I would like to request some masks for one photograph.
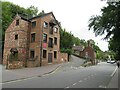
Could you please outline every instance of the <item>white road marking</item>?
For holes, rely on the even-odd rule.
[[[84,78],[84,80],[87,80],[87,78]]]
[[[111,76],[112,78],[115,73],[117,69],[117,65],[115,69],[113,72],[110,76]]]
[[[68,85],[66,88],[70,88]]]
[[[78,81],[81,82],[82,82],[82,80]]]
[[[90,76],[87,77],[90,78]]]
[[[107,87],[103,85],[99,85],[99,88],[105,88]]]
[[[17,82],[25,80],[27,80],[35,78],[36,77],[32,77],[28,78],[22,79],[12,81],[4,82],[0,83],[0,84],[4,84]]]
[[[74,85],[78,84],[76,83],[72,84]]]
[[[90,75],[93,76],[95,75]]]

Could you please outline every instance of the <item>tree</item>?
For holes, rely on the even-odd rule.
[[[38,10],[37,7],[31,6],[26,9],[24,8],[9,2],[4,1],[0,1],[1,4],[2,2],[2,18],[0,18],[0,25],[2,22],[2,29],[0,28],[1,31],[0,32],[2,32],[2,53],[3,51],[4,43],[5,31],[12,21],[16,15],[17,14],[21,15],[23,17],[27,18],[27,19],[37,15],[38,14]]]
[[[89,25],[87,26],[89,26],[89,30],[91,30],[91,28],[94,32],[96,36],[105,34],[107,35],[103,38],[109,40],[111,37],[112,39],[109,44],[109,45],[113,45],[114,43],[114,47],[118,48],[115,50],[117,50],[117,54],[119,54],[119,59],[120,57],[120,37],[119,39],[120,31],[120,1],[118,2],[110,2],[106,3],[108,4],[108,6],[101,9],[102,15],[97,16],[96,14],[96,16],[92,16],[89,21]]]
[[[80,39],[80,44],[84,46],[87,46],[87,42],[83,39]]]
[[[27,8],[26,12],[28,16],[28,18],[31,18],[38,15],[38,8],[31,5],[31,6]]]
[[[60,48],[63,49],[61,48],[68,49],[72,49],[74,43],[73,40],[73,36],[74,38],[73,33],[72,35],[70,31],[70,33],[66,31],[66,30],[61,28],[60,33]]]
[[[73,40],[75,41],[73,41],[76,46],[79,46],[80,44],[80,39],[77,37],[73,37]]]

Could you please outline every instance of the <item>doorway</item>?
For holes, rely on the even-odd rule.
[[[48,63],[52,63],[52,53],[48,53]]]

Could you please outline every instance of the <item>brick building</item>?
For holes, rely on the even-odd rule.
[[[80,57],[86,58],[88,60],[92,62],[92,64],[95,64],[96,60],[96,53],[93,47],[93,40],[88,40],[88,46],[84,48],[84,50],[80,52]]]
[[[79,55],[79,57],[84,58],[91,61],[93,65],[94,64],[95,64],[96,57],[96,53],[93,47],[93,41],[92,40],[88,40],[88,45],[85,47],[81,45],[77,46],[73,46],[73,48],[72,48],[74,53],[77,55]]]
[[[8,64],[7,60],[9,54],[10,56],[11,52],[14,52],[14,54],[18,54],[18,58],[21,59],[22,59],[23,66],[30,67],[41,66],[50,64],[59,63],[61,62],[61,58],[64,58],[60,55],[62,55],[60,52],[60,42],[59,23],[56,19],[52,12],[48,13],[46,13],[42,15],[34,17],[30,19],[29,20],[22,17],[18,15],[17,14],[15,18],[13,21],[7,29],[5,33],[5,40],[4,49],[3,64]]]

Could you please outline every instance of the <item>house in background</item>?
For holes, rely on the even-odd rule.
[[[82,45],[78,45],[80,46],[73,46],[72,51],[73,49],[73,53],[79,56],[80,56],[80,51],[81,53],[84,49],[84,46]]]
[[[93,40],[89,39],[91,40],[88,40],[88,43],[87,48],[86,46],[82,52],[80,52],[80,57],[82,57],[86,59],[87,59],[87,60],[92,62],[92,64],[95,64],[96,62],[96,53],[93,47]]]
[[[78,56],[87,60],[87,61],[91,61],[93,65],[94,64],[96,63],[96,53],[93,47],[93,40],[89,39],[91,40],[88,40],[88,45],[85,47],[81,45],[79,46],[73,46],[73,52],[78,55],[80,55]]]
[[[56,19],[52,12],[48,13],[46,13],[42,15],[34,17],[28,20],[18,15],[17,14],[15,18],[13,21],[7,29],[5,33],[5,38],[4,51],[3,60],[3,64],[13,68],[18,66],[29,67],[41,66],[50,64],[59,63],[61,62],[61,58],[63,61],[63,58],[67,59],[67,54],[61,54],[60,49],[60,34],[59,32],[60,28],[59,23]],[[17,56],[17,60],[12,60],[12,62],[11,64],[9,58],[12,53],[13,56]]]

